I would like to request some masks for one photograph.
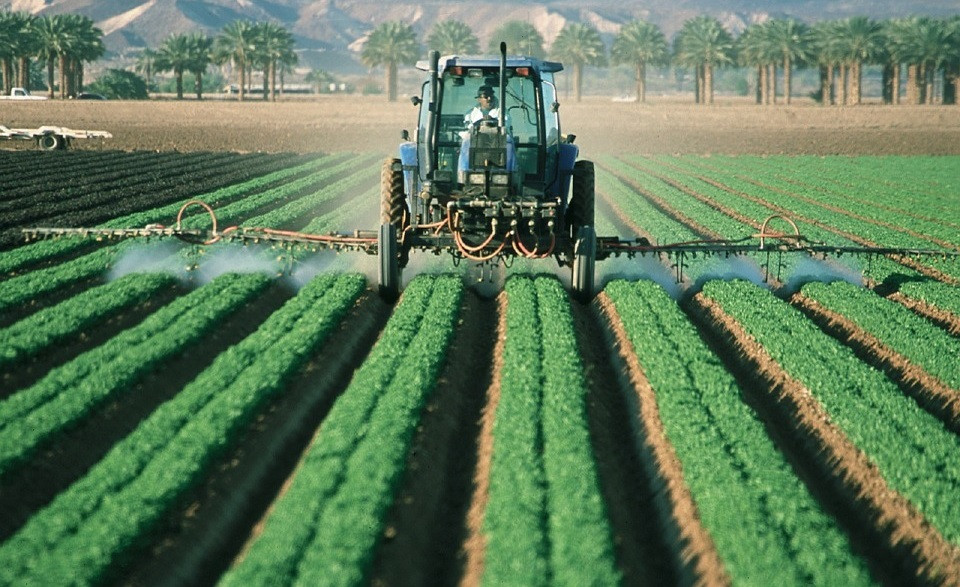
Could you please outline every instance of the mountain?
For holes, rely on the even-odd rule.
[[[738,33],[749,24],[773,17],[791,17],[807,22],[861,15],[882,19],[918,14],[941,17],[960,15],[960,0],[760,0],[518,0],[469,2],[462,0],[385,2],[381,0],[0,0],[0,9],[21,10],[36,14],[78,13],[90,16],[105,33],[104,40],[110,56],[119,56],[144,47],[156,47],[171,33],[202,31],[213,36],[227,24],[238,19],[279,22],[294,32],[304,65],[344,72],[365,70],[356,57],[365,35],[382,21],[401,20],[411,23],[423,39],[438,20],[457,19],[469,23],[485,47],[494,29],[507,20],[525,20],[537,27],[548,46],[567,22],[589,22],[609,40],[615,35],[622,23],[639,17],[658,24],[669,38],[687,19],[700,14],[716,15],[732,33]]]

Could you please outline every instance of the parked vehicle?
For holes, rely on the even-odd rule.
[[[24,88],[18,87],[13,87],[9,96],[0,96],[0,99],[13,100],[47,100],[46,96],[31,95],[29,91]]]

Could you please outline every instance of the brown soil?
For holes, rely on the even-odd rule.
[[[391,309],[374,294],[365,293],[322,347],[338,349],[333,353],[319,350],[287,385],[285,392],[271,401],[227,453],[219,458],[209,477],[180,501],[180,506],[167,517],[150,537],[150,544],[141,554],[131,553],[131,560],[122,571],[121,583],[129,585],[184,585],[213,583],[233,561],[292,473],[334,400],[349,382],[356,367],[362,362],[389,316]]]
[[[659,480],[656,495],[658,515],[667,541],[677,550],[672,562],[681,584],[727,585],[731,582],[712,540],[700,521],[695,503],[684,482],[682,467],[667,438],[657,407],[655,393],[645,375],[613,303],[604,292],[596,298],[603,326],[614,352],[611,356],[624,380],[622,384],[634,394],[627,400],[636,418],[638,448],[648,477]]]
[[[618,103],[602,98],[587,98],[582,102],[564,101],[560,111],[563,131],[576,134],[585,156],[591,158],[591,153],[692,154],[720,153],[737,154],[960,154],[960,109],[948,106],[897,106],[820,107],[809,103],[763,107],[733,98],[707,107],[676,100],[653,100],[647,104]],[[281,102],[204,100],[164,101],[74,101],[12,102],[4,106],[4,125],[15,127],[50,125],[110,131],[115,137],[103,140],[75,141],[74,148],[138,150],[204,150],[329,152],[346,150],[394,153],[403,129],[414,130],[418,110],[405,100],[389,103],[381,96],[322,96],[313,101],[289,101]],[[28,141],[8,141],[2,148],[37,148]]]
[[[372,585],[456,585],[465,573],[467,554],[462,547],[468,534],[467,513],[472,503],[482,409],[487,403],[487,393],[491,382],[498,309],[495,301],[482,298],[472,291],[466,291],[461,308],[461,320],[447,354],[447,364],[425,409],[409,456],[404,479],[385,525],[385,532],[376,553],[369,578]]]
[[[778,427],[794,438],[793,449],[805,453],[800,459],[813,464],[820,470],[817,477],[830,486],[831,493],[856,524],[855,533],[866,533],[871,539],[862,542],[871,551],[880,551],[883,556],[879,560],[885,580],[902,583],[941,583],[949,577],[960,577],[960,550],[943,538],[904,497],[890,488],[875,465],[830,420],[829,415],[802,384],[790,377],[744,329],[717,304],[700,293],[691,302],[692,313],[729,347],[736,350],[731,356],[743,370],[753,372],[762,383],[767,395],[758,400],[764,404],[764,411],[775,414]]]
[[[474,587],[481,584],[484,569],[486,540],[483,530],[483,522],[489,497],[489,486],[493,448],[493,431],[497,407],[499,403],[501,384],[500,375],[503,365],[503,357],[506,339],[507,295],[502,291],[496,300],[497,317],[496,328],[496,339],[492,356],[492,369],[489,386],[486,395],[486,402],[482,409],[477,447],[476,464],[473,483],[473,494],[467,514],[467,528],[468,532],[464,545],[466,559],[461,585],[468,587]]]
[[[884,371],[921,405],[943,421],[954,432],[960,433],[960,391],[953,389],[880,341],[878,338],[862,330],[852,321],[839,314],[828,309],[809,297],[797,293],[792,296],[791,303],[798,307],[824,330],[850,347],[865,361]]]

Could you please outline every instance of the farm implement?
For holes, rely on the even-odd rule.
[[[107,138],[112,138],[112,134],[106,131],[92,130],[78,130],[56,126],[43,126],[36,128],[10,128],[0,124],[0,139],[19,140],[28,140],[35,141],[42,150],[49,151],[59,150],[68,148],[72,141],[76,139]]]
[[[485,266],[509,265],[516,259],[555,259],[559,266],[570,268],[573,297],[588,302],[594,294],[595,262],[612,257],[652,256],[670,259],[680,282],[689,259],[701,256],[763,255],[767,278],[779,279],[783,255],[799,253],[815,257],[862,255],[959,257],[959,250],[833,245],[806,239],[792,220],[782,215],[769,216],[757,233],[740,239],[717,239],[655,244],[644,238],[624,239],[597,235],[594,226],[594,167],[591,161],[578,160],[579,150],[573,134],[561,135],[554,74],[564,69],[560,63],[519,56],[508,57],[503,43],[498,57],[431,56],[416,66],[429,74],[413,104],[421,107],[414,135],[403,130],[398,157],[386,159],[381,169],[380,228],[349,233],[314,234],[262,227],[230,227],[219,230],[214,209],[200,201],[187,202],[181,209],[173,226],[149,225],[143,228],[36,228],[24,230],[28,238],[83,236],[101,239],[175,237],[196,244],[211,245],[218,242],[269,243],[325,249],[361,251],[378,257],[379,291],[385,299],[395,299],[400,293],[401,274],[413,251],[451,254],[455,259]],[[212,220],[208,230],[183,229],[182,217],[190,206],[203,206]],[[776,219],[790,225],[787,232],[774,231],[770,226]]]

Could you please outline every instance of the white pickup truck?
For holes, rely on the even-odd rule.
[[[47,100],[46,96],[31,95],[29,91],[24,88],[14,87],[9,95],[0,96],[0,99],[9,100]]]

